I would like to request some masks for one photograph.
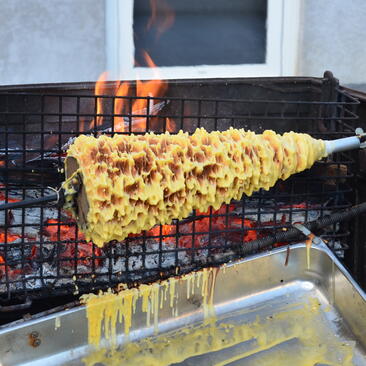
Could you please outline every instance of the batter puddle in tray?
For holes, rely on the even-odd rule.
[[[273,309],[271,304],[260,317],[255,310],[251,312],[241,310],[216,320],[213,318],[209,321],[156,336],[147,338],[108,349],[103,348],[97,350],[84,359],[86,366],[100,364],[108,366],[127,365],[152,366],[152,365],[219,366],[229,365],[234,366],[244,365],[249,366],[282,366],[337,365],[341,366],[354,365],[353,361],[355,346],[355,342],[342,339],[329,326],[329,319],[325,318],[326,308],[313,294],[303,294],[299,302],[286,304],[285,302],[278,308]]]

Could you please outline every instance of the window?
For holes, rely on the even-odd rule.
[[[148,69],[143,55],[146,50],[159,69],[159,76],[164,79],[222,77],[269,76],[291,75],[295,73],[296,64],[299,17],[299,0],[180,0],[169,0],[165,3],[157,1],[157,8],[152,15],[149,0],[112,0],[107,2],[107,53],[108,65],[112,79],[156,79],[156,70]],[[166,32],[162,31],[156,24],[165,24]],[[157,14],[163,14],[160,18]]]

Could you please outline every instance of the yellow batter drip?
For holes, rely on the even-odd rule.
[[[319,303],[315,300],[310,299],[309,303],[293,304],[282,312],[261,319],[257,318],[253,321],[242,324],[222,323],[218,324],[212,323],[183,329],[155,338],[149,338],[138,342],[126,344],[122,349],[109,351],[100,349],[84,359],[85,365],[90,366],[100,363],[106,366],[136,366],[164,366],[181,362],[186,359],[212,352],[216,352],[208,364],[214,366],[221,366],[228,365],[235,361],[241,361],[240,365],[253,366],[306,366],[318,364],[325,364],[335,366],[352,366],[354,344],[347,344],[338,339],[328,328],[317,327],[313,325],[321,323],[321,315],[319,311]]]
[[[318,160],[327,155],[323,140],[317,140],[306,134],[291,132],[279,135],[269,130],[259,134],[241,129],[232,129],[222,132],[215,131],[210,133],[201,128],[196,130],[191,136],[181,131],[173,136],[167,133],[161,135],[149,134],[136,136],[116,135],[111,138],[103,135],[98,138],[82,135],[78,137],[68,150],[66,161],[66,168],[74,158],[79,166],[77,172],[82,178],[89,207],[87,214],[85,227],[81,227],[87,240],[91,240],[99,246],[114,239],[121,241],[132,233],[140,233],[158,224],[170,224],[172,220],[185,218],[195,209],[205,212],[210,207],[217,209],[224,203],[228,203],[233,199],[240,199],[243,194],[250,195],[261,188],[268,190],[279,179],[286,179],[291,175],[309,168]],[[69,178],[63,185],[68,200],[73,200],[72,195],[75,191]]]
[[[310,245],[307,245],[306,248],[307,265],[307,269],[310,270],[311,262],[311,257],[310,252],[311,248]]]
[[[81,302],[86,304],[86,310],[88,321],[88,339],[89,343],[95,346],[99,346],[100,342],[103,337],[111,342],[113,348],[117,343],[116,329],[118,323],[123,323],[124,329],[124,333],[127,337],[132,325],[133,315],[140,299],[142,313],[146,313],[146,326],[150,327],[152,318],[155,334],[158,330],[159,316],[159,309],[162,308],[162,299],[167,297],[166,293],[169,291],[169,303],[172,310],[172,315],[177,316],[178,312],[177,301],[176,282],[179,281],[182,287],[185,283],[188,288],[188,283],[197,284],[191,287],[191,295],[201,294],[202,298],[202,304],[205,320],[215,317],[213,302],[215,282],[218,268],[206,268],[202,270],[185,275],[179,278],[171,278],[160,283],[156,283],[149,285],[140,285],[139,288],[125,289],[118,293],[114,293],[110,290],[104,293],[83,295],[81,298]],[[102,329],[105,331],[102,335]]]

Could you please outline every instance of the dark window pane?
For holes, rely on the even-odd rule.
[[[267,0],[169,0],[164,3],[160,0],[157,0],[157,9],[152,26],[150,2],[146,0],[134,0],[134,29],[136,65],[146,66],[142,51],[146,50],[158,66],[180,66],[203,65],[238,64],[265,63]],[[159,26],[168,22],[165,3],[175,12],[175,19],[173,25],[163,33],[160,33]]]

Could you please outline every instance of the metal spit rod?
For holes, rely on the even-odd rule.
[[[331,155],[333,153],[352,150],[366,148],[366,134],[360,127],[355,130],[356,135],[350,137],[333,140],[325,140],[327,155]],[[32,199],[16,202],[8,203],[0,205],[0,210],[21,208],[28,207],[39,204],[43,204],[51,202],[55,204],[61,205],[63,200],[59,198],[63,198],[63,190],[58,190],[59,194],[43,197],[36,199]]]
[[[354,136],[333,140],[325,140],[327,155],[338,152],[347,151],[366,148],[366,134],[360,127],[355,130],[356,135]]]
[[[29,199],[16,202],[11,202],[4,204],[0,205],[0,210],[11,209],[23,208],[30,207],[36,205],[57,201],[59,200],[59,196],[56,194],[52,195],[51,195],[38,198],[34,199]]]

